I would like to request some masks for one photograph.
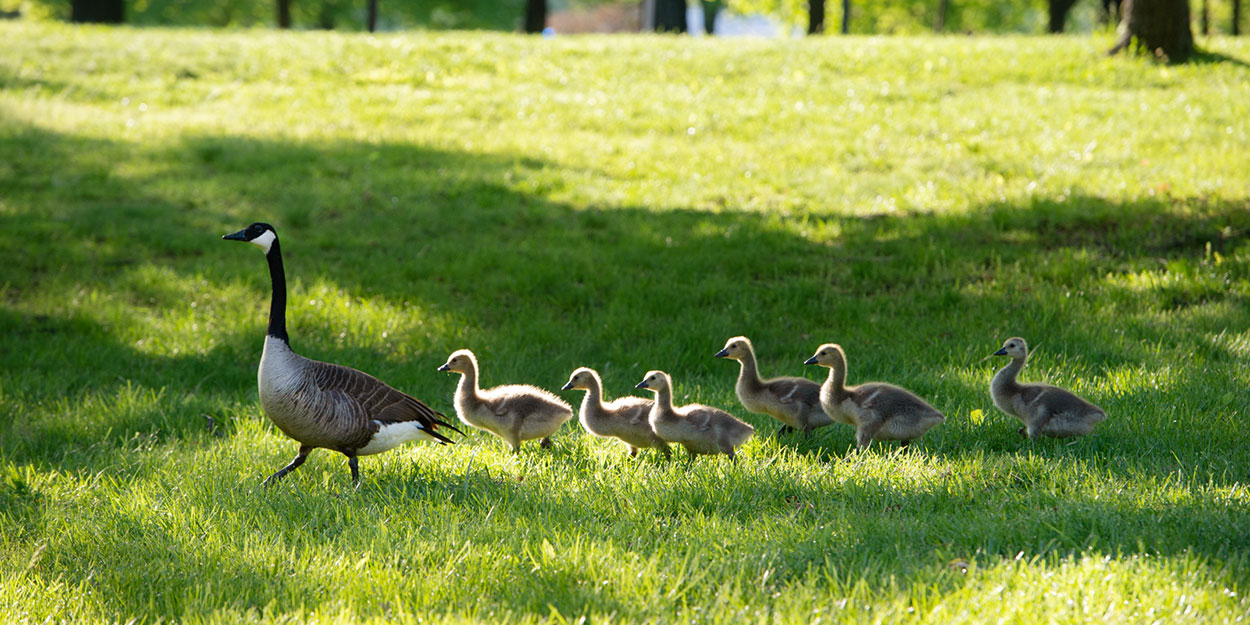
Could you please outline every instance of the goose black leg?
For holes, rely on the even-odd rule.
[[[302,445],[299,449],[297,456],[287,465],[264,480],[260,486],[267,486],[280,480],[286,475],[300,466],[315,447]]]
[[[344,452],[348,457],[348,464],[351,471],[353,486],[359,486],[360,480],[358,466],[358,458],[354,450],[344,451]]]
[[[788,424],[784,424],[778,429],[777,434],[780,435],[788,435],[794,432],[796,430]]]

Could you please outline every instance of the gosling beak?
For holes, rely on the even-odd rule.
[[[728,356],[728,350],[726,349],[722,349],[714,355],[714,357],[719,358],[723,358]]]
[[[1007,352],[1005,347],[1004,347],[993,353],[992,355],[997,356],[1002,356],[1007,355]]]
[[[817,364],[817,358],[816,356],[812,356],[803,363],[806,365],[812,365]]]
[[[230,234],[223,235],[221,239],[226,240],[247,241],[247,238],[245,234],[245,230],[240,230],[240,231]]]
[[[437,368],[437,371],[444,372],[449,371],[450,367],[449,368],[449,363],[445,363],[445,364]]]
[[[648,388],[646,380],[644,380],[640,382],[634,387],[637,389],[646,389]]]
[[[559,390],[566,391],[567,391],[572,389],[572,383],[571,381],[567,383]]]

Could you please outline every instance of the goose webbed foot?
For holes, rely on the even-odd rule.
[[[309,454],[314,448],[310,446],[301,446],[297,455],[291,462],[281,469],[262,481],[261,486],[265,487],[278,482],[286,475],[300,466],[306,459]]]

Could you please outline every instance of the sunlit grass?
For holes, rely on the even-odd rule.
[[[1110,42],[1099,38],[827,38],[787,41],[598,37],[539,39],[489,34],[341,34],[109,29],[0,23],[0,364],[0,577],[0,621],[445,622],[517,621],[812,622],[1238,622],[1249,611],[1250,469],[1244,434],[1250,351],[1250,170],[1241,157],[1250,141],[1250,41],[1212,38],[1207,62],[1175,67],[1101,55]],[[672,372],[679,400],[721,405],[758,427],[737,461],[667,462],[651,452],[631,461],[619,446],[564,427],[552,452],[511,453],[495,437],[472,431],[454,448],[409,447],[361,461],[364,485],[353,492],[342,456],[322,451],[273,490],[257,483],[296,451],[261,415],[254,385],[269,289],[261,254],[217,238],[258,219],[277,225],[286,255],[293,345],[305,355],[360,367],[450,413],[455,377],[434,371],[455,348],[475,349],[486,385],[523,382],[556,389],[578,365],[599,368],[609,396],[627,395],[648,368]],[[732,393],[738,367],[711,357],[734,334],[752,337],[765,375],[820,375],[800,364],[821,341],[847,347],[851,383],[882,379],[915,389],[949,417],[909,452],[888,444],[858,453],[848,428],[827,428],[809,440],[777,435],[775,422],[743,412]],[[1110,418],[1084,440],[1024,442],[987,396],[995,349],[1006,336],[1024,335],[1036,350],[1023,377],[1067,386],[1106,408]]]

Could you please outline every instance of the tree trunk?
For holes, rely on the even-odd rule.
[[[939,33],[943,31],[944,29],[949,6],[949,0],[939,0],[934,22],[934,31]]]
[[[71,0],[71,12],[70,21],[80,23],[124,23],[124,0]]]
[[[654,23],[656,32],[683,33],[687,32],[686,9],[685,0],[655,0],[655,14]]]
[[[1241,7],[1241,0],[1232,0],[1231,32],[1231,34],[1235,36],[1240,35]]]
[[[841,34],[849,34],[850,30],[851,4],[851,0],[842,0],[842,7],[843,17],[841,27]]]
[[[277,0],[277,24],[280,29],[287,29],[291,28],[292,22],[291,23],[290,0]]]
[[[547,4],[546,0],[527,0],[526,4],[525,23],[524,27],[526,33],[534,34],[541,33],[546,26],[547,14]]]
[[[1074,4],[1076,0],[1049,0],[1049,13],[1048,32],[1052,34],[1062,33],[1064,29],[1067,14]]]
[[[367,0],[367,28],[368,32],[375,32],[376,28],[377,14],[377,0]]]
[[[1205,36],[1209,34],[1209,0],[1202,0],[1201,7],[1200,21],[1201,27],[1201,33]]]
[[[1123,6],[1123,19],[1120,39],[1108,54],[1114,54],[1127,47],[1132,40],[1136,40],[1138,50],[1145,49],[1157,57],[1164,58],[1170,62],[1183,62],[1194,52],[1193,36],[1190,26],[1190,16],[1188,0],[1126,0]]]
[[[809,10],[809,14],[808,35],[814,35],[820,34],[824,32],[825,13],[825,0],[809,0],[808,4]]]

